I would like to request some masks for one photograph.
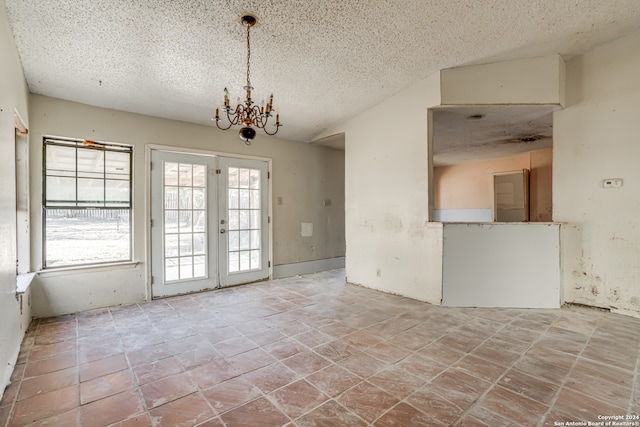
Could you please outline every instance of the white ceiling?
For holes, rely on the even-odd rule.
[[[217,103],[221,103],[223,87],[229,87],[232,102],[243,93],[246,51],[245,30],[239,23],[239,17],[248,11],[260,19],[252,31],[251,75],[255,101],[265,98],[272,92],[284,126],[277,136],[304,142],[313,141],[320,133],[337,122],[357,114],[439,70],[452,67],[560,53],[566,59],[640,29],[640,1],[634,0],[311,0],[6,0],[9,18],[31,92],[104,107],[209,125]],[[469,110],[441,114],[465,123]],[[326,141],[335,145],[336,137]]]

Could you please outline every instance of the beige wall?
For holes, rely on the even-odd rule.
[[[436,209],[493,209],[493,174],[498,172],[519,171],[530,168],[529,153],[518,156],[479,162],[474,162],[457,165],[438,167],[434,169],[435,195],[435,203]]]
[[[519,156],[457,165],[438,167],[434,169],[435,197],[435,208],[440,210],[451,209],[493,209],[493,174],[502,172],[515,171],[530,169],[530,222],[551,222],[552,180],[552,149],[532,151]]]
[[[140,301],[147,297],[148,279],[147,215],[146,211],[147,189],[145,150],[149,144],[179,147],[225,153],[254,156],[272,159],[273,265],[282,265],[343,257],[345,250],[344,225],[344,152],[328,148],[259,135],[250,147],[243,144],[234,130],[220,131],[215,128],[95,107],[32,94],[30,100],[31,117],[32,221],[32,258],[36,268],[41,268],[41,185],[42,135],[51,135],[131,144],[134,148],[133,178],[134,182],[133,230],[134,259],[141,262],[136,266],[110,268],[100,267],[61,272],[55,271],[41,273],[33,288],[34,312],[35,316],[47,316]],[[313,237],[302,237],[301,223],[313,223]],[[324,206],[324,200],[331,200],[330,206]],[[282,204],[275,203],[281,197]]]
[[[325,136],[345,131],[346,197],[346,236],[347,240],[346,269],[348,282],[439,304],[442,293],[442,224],[428,223],[430,158],[427,144],[429,129],[427,109],[440,103],[440,77],[437,73],[358,116],[328,131]],[[393,123],[403,123],[399,127]]]
[[[0,147],[2,154],[0,158],[0,227],[0,307],[0,398],[4,391],[14,367],[25,330],[23,326],[19,302],[16,298],[16,208],[15,151],[15,129],[14,112],[17,111],[28,127],[29,122],[28,99],[28,89],[23,75],[22,68],[13,39],[4,3],[0,7]],[[28,316],[28,305],[24,304],[23,315]]]
[[[640,208],[640,142],[640,31],[594,50],[567,62],[567,109],[554,113],[553,198],[553,220],[568,222],[563,241],[563,287],[565,301],[618,309],[640,315],[640,227],[638,219]],[[622,188],[603,188],[603,180],[608,178],[622,178],[624,182]]]

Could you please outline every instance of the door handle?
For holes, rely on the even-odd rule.
[[[220,229],[220,234],[222,234],[226,233],[226,230],[224,229]]]

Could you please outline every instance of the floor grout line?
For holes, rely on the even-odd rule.
[[[162,405],[149,409],[135,367],[156,363],[169,357],[174,358],[185,377],[196,390],[166,403],[191,396],[205,402],[214,419],[226,426],[222,418],[243,406],[263,398],[293,426],[331,401],[369,427],[373,426],[415,395],[445,375],[460,372],[482,381],[481,392],[471,403],[464,403],[464,409],[451,424],[460,423],[480,408],[487,416],[513,423],[508,412],[497,413],[483,406],[484,399],[526,357],[552,364],[557,360],[565,376],[556,384],[542,377],[541,382],[557,387],[547,404],[509,387],[504,390],[545,406],[546,410],[537,422],[541,427],[552,411],[580,360],[622,370],[607,359],[597,359],[597,353],[590,353],[588,358],[583,355],[590,342],[617,319],[616,315],[603,312],[597,315],[564,309],[546,311],[513,309],[455,309],[431,305],[340,282],[340,275],[315,276],[328,281],[319,294],[310,278],[276,281],[223,290],[96,310],[94,319],[91,313],[80,313],[44,323],[36,319],[22,342],[27,353],[5,427],[11,422],[33,349],[39,336],[45,343],[54,345],[69,332],[67,322],[74,323],[75,361],[78,394],[76,410],[76,424],[82,426],[81,359],[92,353],[91,344],[99,345],[101,336],[116,337],[134,386],[128,389],[137,394],[142,412],[126,416],[126,421],[141,416],[152,423],[151,410],[161,414]],[[339,398],[365,383],[390,395],[398,402],[380,408],[381,412],[368,423],[359,408]],[[206,398],[206,391],[236,378],[257,394],[242,403],[230,406],[219,412],[213,402]],[[298,381],[305,381],[322,400],[307,407],[302,399],[303,413],[293,418],[274,396]],[[358,381],[335,394],[327,392],[309,378],[331,368],[344,369]],[[544,344],[544,339],[569,339],[554,329],[583,335],[586,340],[576,354],[558,349],[559,359],[536,358],[549,346]],[[217,360],[228,361],[231,370],[240,368],[237,374],[220,382],[214,380],[196,381],[192,371]],[[293,374],[291,379],[266,392],[248,377],[262,368],[277,367]],[[517,356],[507,364],[496,363],[490,358],[491,352],[472,353],[482,345],[497,352],[511,341],[517,346]],[[322,359],[327,365],[310,372],[300,367],[293,369],[284,362],[306,352]],[[415,356],[443,367],[436,375],[420,377],[406,366]],[[165,346],[160,358],[151,358],[133,367],[132,354],[155,346]],[[198,354],[176,358],[191,351],[181,352],[180,344],[197,347],[199,338],[212,352],[209,360],[200,359]],[[640,393],[640,357],[636,357],[627,412],[633,409],[635,393]],[[407,376],[408,389],[387,384],[383,373],[390,369]],[[340,363],[353,356],[353,360],[376,360],[377,369],[356,370],[368,373],[362,376],[353,371],[354,364]],[[344,337],[361,332],[371,335],[376,340],[368,345],[352,345]],[[433,358],[438,354],[424,350],[431,346],[435,351],[443,345],[451,345],[452,357]],[[486,331],[486,336],[471,347],[460,341],[461,334],[471,337]],[[258,350],[268,355],[269,361],[254,362],[242,355]],[[210,340],[205,336],[217,328],[229,328],[235,337],[223,332]],[[442,397],[458,407],[466,400],[445,393]],[[640,336],[625,335],[625,340],[635,343],[636,350],[640,350]],[[418,348],[414,337],[424,331],[425,341]],[[438,416],[423,408],[415,407],[420,414]],[[222,351],[225,344],[236,346],[228,354]],[[94,349],[89,364],[107,358],[96,358]],[[260,333],[266,334],[273,331],[279,331],[262,340]],[[379,351],[385,348],[394,350],[386,356]],[[500,366],[501,371],[496,371],[484,362]],[[476,356],[468,363],[460,364],[467,356]],[[147,339],[142,332],[146,328],[153,336]],[[420,385],[413,386],[412,378],[419,378]],[[169,319],[160,325],[159,320],[174,318],[176,327]],[[474,360],[481,364],[476,368],[469,364]],[[479,370],[484,366],[489,370],[485,374]],[[535,347],[537,353],[526,356]],[[360,398],[356,392],[348,398]],[[357,355],[373,358],[356,359]],[[200,387],[209,381],[214,385]],[[237,395],[242,396],[243,385]]]

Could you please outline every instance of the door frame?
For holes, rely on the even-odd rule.
[[[497,222],[498,200],[497,200],[496,177],[510,175],[522,175],[523,179],[523,213],[526,218],[522,221],[513,221],[516,222],[530,222],[530,169],[524,168],[522,169],[509,171],[495,172],[491,174],[491,180],[493,203],[492,211],[493,209],[493,222]]]
[[[272,159],[264,157],[225,152],[156,144],[145,144],[145,159],[144,163],[145,173],[144,216],[145,223],[144,228],[144,256],[146,265],[145,272],[145,300],[150,301],[152,297],[151,243],[151,157],[152,151],[160,151],[183,154],[232,158],[262,161],[267,163],[267,170],[268,174],[267,187],[268,210],[267,215],[269,219],[267,231],[269,240],[267,249],[269,262],[268,269],[268,277],[270,281],[273,277],[273,270],[274,266],[273,257],[273,237],[272,186],[272,179],[270,179],[272,170]],[[134,198],[134,213],[136,203]]]

